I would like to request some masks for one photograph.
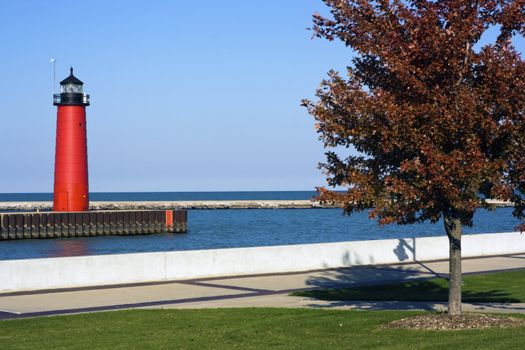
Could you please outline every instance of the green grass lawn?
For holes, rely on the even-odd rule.
[[[522,349],[525,342],[525,327],[504,329],[493,329],[443,332],[383,329],[382,325],[393,320],[422,313],[406,311],[353,311],[306,309],[260,309],[159,310],[133,310],[0,321],[0,349],[213,349],[404,349],[443,349],[447,348],[466,349]]]
[[[322,300],[337,301],[357,300],[370,301],[448,301],[448,281],[442,278],[433,278],[433,279],[382,285],[360,287],[354,288],[332,289],[298,292],[292,295],[310,297]],[[463,277],[462,297],[464,302],[525,302],[525,270],[520,271],[502,272],[479,275],[467,275]]]

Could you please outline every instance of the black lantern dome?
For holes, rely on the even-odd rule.
[[[72,105],[87,106],[90,104],[89,99],[89,95],[83,93],[83,82],[77,78],[73,74],[73,68],[71,67],[69,76],[60,82],[61,90],[61,94],[54,94],[54,105]]]

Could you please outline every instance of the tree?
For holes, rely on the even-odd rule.
[[[324,0],[333,15],[329,18],[314,13],[314,35],[331,41],[337,39],[354,50],[355,55],[345,77],[331,70],[317,91],[317,101],[304,100],[303,104],[317,121],[316,128],[327,150],[327,161],[320,165],[327,176],[328,185],[348,188],[344,193],[319,187],[319,199],[324,203],[339,203],[347,213],[369,209],[369,216],[378,220],[380,224],[408,224],[427,221],[435,223],[442,218],[449,241],[450,267],[448,313],[453,316],[461,313],[461,243],[462,227],[472,225],[474,212],[479,207],[490,207],[485,198],[509,200],[515,204],[514,216],[524,218],[525,203],[525,63],[511,42],[513,35],[525,35],[525,0]],[[500,31],[495,43],[475,48],[483,33],[492,26]]]

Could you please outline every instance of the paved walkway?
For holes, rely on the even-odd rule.
[[[135,308],[209,308],[232,307],[305,307],[347,309],[394,309],[417,310],[439,310],[447,308],[445,303],[406,302],[355,302],[321,301],[308,298],[288,296],[290,292],[330,287],[346,287],[396,282],[447,275],[448,261],[434,261],[417,263],[370,266],[359,266],[347,268],[291,273],[233,277],[226,277],[118,286],[107,286],[0,294],[0,319],[40,316]],[[469,274],[520,269],[525,269],[525,254],[505,256],[463,259],[463,273]],[[506,312],[518,312],[525,313],[525,304],[478,303],[464,305],[465,311]]]

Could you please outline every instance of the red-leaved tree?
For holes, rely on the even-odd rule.
[[[327,175],[329,186],[344,186],[348,190],[342,193],[320,188],[319,199],[325,203],[339,203],[348,213],[368,209],[370,217],[378,219],[380,224],[406,224],[428,221],[435,223],[442,218],[450,244],[449,315],[461,314],[461,243],[462,227],[472,225],[474,212],[479,207],[491,207],[483,198],[513,201],[515,205],[514,215],[523,218],[525,203],[525,63],[511,42],[513,35],[525,35],[524,0],[323,0],[332,12],[329,19],[315,13],[313,30],[316,36],[330,40],[340,40],[356,53],[345,77],[331,70],[317,92],[317,101],[302,101],[316,120],[317,131],[328,150],[326,163],[320,165]],[[483,33],[490,27],[498,28],[499,35],[494,43],[476,47]]]

